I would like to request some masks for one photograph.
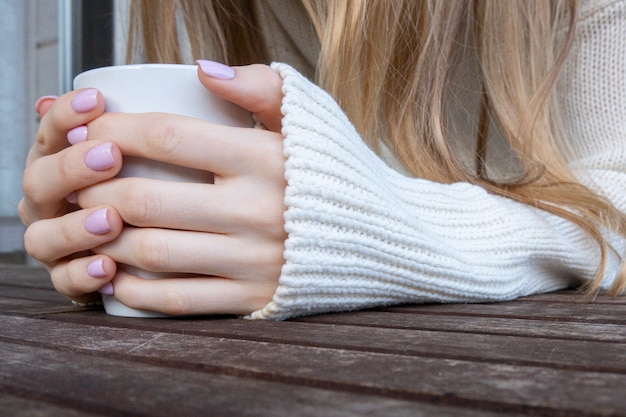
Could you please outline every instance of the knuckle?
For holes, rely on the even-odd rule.
[[[136,184],[130,184],[126,189],[122,197],[122,205],[124,212],[124,220],[128,223],[137,226],[148,226],[157,222],[161,215],[162,205],[159,193],[151,187],[143,186]]]
[[[35,137],[34,143],[34,147],[40,152],[44,154],[46,154],[49,152],[46,152],[47,148],[46,143],[45,136],[41,130],[41,128],[37,133]]]
[[[67,283],[70,279],[71,274],[66,271],[60,272],[58,266],[57,268],[53,268],[50,274],[51,281],[56,291],[64,295],[69,295],[67,289]]]
[[[177,316],[189,314],[192,312],[192,301],[190,295],[185,291],[181,289],[173,289],[168,290],[164,297],[164,301],[163,308],[165,313],[173,316]]]
[[[71,298],[84,298],[88,292],[92,292],[87,284],[89,282],[81,271],[83,270],[70,267],[71,263],[61,262],[53,267],[50,272],[51,281],[56,291],[65,296]]]
[[[65,138],[65,134],[67,130],[66,123],[66,115],[55,102],[50,109],[41,119],[39,127],[35,137],[34,148],[40,153],[44,155],[52,154],[67,145]]]
[[[281,267],[284,263],[284,245],[280,244],[273,244],[269,245],[266,245],[261,249],[256,252],[255,264],[262,270],[272,275],[279,276]]]
[[[53,275],[53,283],[56,282],[55,288],[59,291],[59,287],[67,296],[71,292],[67,289],[71,288],[78,289],[81,285],[83,276],[77,272],[74,268],[67,267],[63,269],[63,275],[57,273]],[[74,293],[71,294],[74,295]]]
[[[273,148],[271,152],[272,157],[269,175],[270,173],[271,178],[277,179],[280,181],[283,191],[286,185],[285,180],[285,161],[284,150],[282,141],[278,142],[274,142],[272,145]]]
[[[179,148],[184,139],[184,126],[180,123],[178,118],[174,116],[165,114],[157,113],[152,116],[152,120],[147,120],[153,128],[149,132],[147,144],[150,155],[156,158],[162,157],[166,157],[171,154],[176,154]]]
[[[227,209],[230,222],[234,225],[239,225],[240,230],[250,225],[254,222],[251,218],[250,207],[244,204],[237,204],[227,208]]]
[[[72,222],[68,221],[67,222],[65,218],[61,218],[59,225],[58,236],[57,240],[61,247],[73,247],[78,239],[82,240],[82,234],[77,232],[76,225]]]
[[[42,261],[42,255],[40,252],[40,247],[37,243],[39,242],[33,231],[33,227],[28,227],[24,233],[23,242],[25,251],[33,258],[39,261]]]
[[[255,286],[254,291],[248,291],[244,296],[244,305],[247,306],[247,313],[261,309],[267,305],[272,299],[273,295],[275,292],[276,286],[270,283],[271,284],[260,284]]]
[[[286,233],[284,229],[284,214],[285,208],[282,200],[274,202],[267,202],[259,204],[258,209],[260,213],[266,213],[262,216],[257,215],[254,219],[256,226],[260,232],[272,241],[284,241],[286,237]]]
[[[76,172],[77,166],[75,156],[72,152],[61,152],[57,154],[58,156],[58,165],[57,163],[58,170],[57,172],[59,183],[66,184],[70,184],[76,182],[76,178],[79,177]]]
[[[32,201],[35,202],[38,196],[38,191],[39,187],[38,186],[40,182],[34,173],[32,169],[27,168],[24,172],[22,180],[22,185],[24,196],[28,198]]]
[[[116,118],[117,120],[118,115],[106,112],[96,118],[92,120],[88,121],[87,125],[89,137],[93,139],[97,139],[105,141],[107,140],[111,140],[111,136],[109,130],[111,125],[117,123]]]
[[[285,159],[283,149],[283,144],[282,137],[272,132],[266,132],[264,140],[259,140],[252,146],[247,146],[247,154],[253,162],[252,167],[258,173],[272,179],[278,178],[284,180],[284,169]],[[241,150],[245,152],[246,150]]]
[[[144,230],[140,239],[136,246],[136,258],[139,264],[140,268],[154,272],[158,272],[167,271],[170,264],[170,249],[167,240],[157,237],[158,233],[151,233],[147,230]]]
[[[34,145],[38,152],[45,155],[53,153],[55,150],[52,145],[50,140],[46,140],[50,135],[46,134],[42,126],[37,133],[35,138]],[[43,125],[43,120],[42,123]]]

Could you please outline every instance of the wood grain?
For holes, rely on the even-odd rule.
[[[202,317],[178,319],[131,319],[108,316],[99,308],[76,308],[54,291],[45,272],[37,268],[0,267],[0,415],[66,416],[83,415],[150,416],[180,415],[277,416],[496,416],[538,415],[543,416],[626,416],[626,322],[624,297],[580,303],[574,292],[561,292],[497,304],[400,306],[359,312],[323,315],[282,322],[244,320],[231,317]]]

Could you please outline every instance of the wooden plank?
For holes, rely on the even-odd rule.
[[[48,273],[44,268],[18,265],[0,264],[0,283],[4,285],[10,285],[20,287],[50,289],[54,289]]]
[[[448,331],[487,334],[533,337],[540,337],[570,340],[589,340],[626,343],[626,325],[571,322],[559,320],[537,320],[494,317],[472,317],[453,315],[428,314],[425,309],[423,313],[412,315],[375,311],[350,312],[337,314],[329,314],[293,319],[293,321],[334,325],[342,325],[404,329]]]
[[[202,415],[211,416],[335,416],[339,417],[375,415],[396,416],[467,416],[467,409],[347,392],[331,391],[318,388],[211,373],[210,369],[179,369],[144,363],[22,345],[13,345],[0,342],[0,382],[3,388],[41,397],[51,402],[63,404],[70,408],[121,417]],[[502,414],[474,408],[472,415],[494,417]],[[43,416],[64,415],[50,413]],[[210,355],[210,351],[205,351],[203,355]]]
[[[45,289],[30,287],[25,287],[9,286],[0,284],[0,293],[3,298],[10,298],[40,301],[48,301],[57,303],[70,304],[69,300],[57,292],[51,289]]]
[[[30,317],[43,317],[50,314],[84,311],[95,309],[98,307],[78,307],[74,306],[69,302],[65,300],[61,302],[39,301],[0,297],[0,311],[2,314],[15,315],[22,315]]]
[[[1,387],[4,388],[0,392],[0,415],[9,417],[94,417],[103,416],[103,414],[98,414],[94,413],[89,410],[78,410],[67,407],[65,404],[57,404],[46,402],[37,398],[28,398],[11,395],[6,392],[11,387]]]
[[[5,264],[0,264],[0,283],[22,286],[53,289],[48,273],[43,267]],[[573,304],[587,304],[588,302],[584,295],[574,290],[565,290],[544,294],[540,294],[518,298],[515,303],[531,301],[531,302],[542,301]],[[619,304],[626,305],[626,296],[609,296],[600,294],[593,298],[590,303],[595,305],[600,304]]]
[[[81,325],[57,322],[53,326],[45,320],[36,320],[20,317],[4,317],[2,321],[2,339],[44,347],[120,359],[189,370],[204,369],[216,374],[259,379],[284,383],[412,400],[435,402],[440,404],[516,412],[556,415],[609,415],[622,413],[626,406],[626,399],[621,388],[626,385],[626,375],[606,372],[586,372],[531,366],[524,366],[389,354],[250,341]]]
[[[585,304],[589,303],[596,304],[626,304],[626,296],[623,295],[619,296],[612,296],[601,294],[599,294],[593,297],[589,297],[585,294],[574,290],[566,290],[549,293],[532,295],[525,297],[521,297],[515,300],[517,302],[533,301],[531,302],[539,301],[558,302],[572,304],[582,303]]]
[[[447,304],[409,305],[385,308],[379,310],[398,313],[421,314],[419,313],[480,317],[504,317],[553,321],[558,320],[574,322],[618,324],[626,324],[626,305],[620,304],[608,305],[589,303],[578,303],[573,306],[565,303],[545,302],[534,302],[530,301],[522,302],[515,301],[509,302],[486,304]]]
[[[396,354],[510,364],[533,365],[556,368],[626,373],[626,344],[621,343],[521,337],[421,330],[377,328],[366,329],[338,324],[326,325],[315,323],[259,321],[252,322],[238,319],[212,320],[132,320],[95,313],[89,316],[73,314],[50,317],[50,319],[90,325],[154,331],[173,332],[182,334],[265,342]]]
[[[422,313],[423,308],[434,309],[441,314],[450,314],[480,316],[509,316],[522,314],[530,316],[528,318],[569,319],[579,321],[585,319],[596,321],[626,322],[626,296],[614,297],[599,294],[593,302],[587,303],[583,302],[580,294],[572,290],[545,294],[540,294],[521,298],[513,302],[486,304],[470,304],[416,305],[392,307],[386,311]],[[47,271],[40,267],[0,264],[0,284],[22,287],[47,289],[54,290]],[[573,306],[580,311],[581,315],[570,317],[567,312]],[[618,306],[608,309],[601,304],[618,304]],[[588,317],[587,313],[594,314]],[[545,302],[545,305],[539,304]]]
[[[47,271],[39,267],[29,267],[25,266],[0,264],[0,311],[5,314],[22,315],[33,317],[40,317],[50,314],[67,312],[84,311],[88,309],[73,306],[69,300],[54,290]]]

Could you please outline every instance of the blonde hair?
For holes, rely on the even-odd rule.
[[[552,213],[576,224],[598,243],[601,256],[595,280],[586,286],[589,293],[597,292],[604,273],[610,247],[600,232],[605,227],[626,235],[626,216],[607,201],[579,183],[569,168],[565,156],[568,141],[564,136],[556,87],[559,76],[574,39],[578,6],[576,0],[530,1],[474,0],[350,0],[302,0],[320,37],[321,48],[318,66],[318,81],[338,102],[369,146],[378,151],[381,139],[412,175],[442,183],[464,181],[479,185],[491,192]],[[142,1],[148,8],[136,3],[130,41],[130,54],[141,44],[147,62],[181,62],[175,15],[175,10],[182,10],[193,54],[233,65],[268,61],[267,53],[256,28],[250,2],[222,0],[206,1]],[[482,101],[477,111],[479,123],[475,133],[475,156],[473,164],[468,164],[451,143],[448,102],[460,71],[467,71],[466,65],[473,65],[480,78]],[[496,125],[516,157],[521,169],[515,178],[506,180],[490,178],[485,166],[488,133]],[[617,295],[626,288],[626,272],[623,267],[609,292]]]
[[[184,63],[184,58],[181,52],[181,45],[188,39],[192,56],[205,58],[236,65],[267,62],[267,53],[251,9],[249,0],[214,0],[210,1],[190,0],[136,0],[130,2],[130,23],[126,61],[130,63],[140,61],[151,63]],[[180,19],[184,24],[182,28],[178,25]],[[185,33],[181,33],[181,29],[185,29]]]

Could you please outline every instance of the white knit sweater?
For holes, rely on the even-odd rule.
[[[498,301],[564,288],[593,278],[599,259],[599,248],[575,225],[533,207],[490,194],[480,187],[466,183],[442,184],[404,176],[391,168],[365,145],[337,104],[328,95],[286,64],[273,64],[283,79],[283,128],[287,178],[285,225],[287,233],[285,262],[273,300],[262,309],[251,314],[251,318],[283,319],[296,316],[401,303]],[[566,121],[575,156],[571,163],[576,173],[596,190],[607,196],[623,211],[626,207],[626,1],[601,1],[587,2],[583,10],[575,54],[567,65]],[[603,288],[611,284],[619,266],[619,258],[610,253]],[[607,232],[607,238],[620,255],[625,252],[625,241]]]

